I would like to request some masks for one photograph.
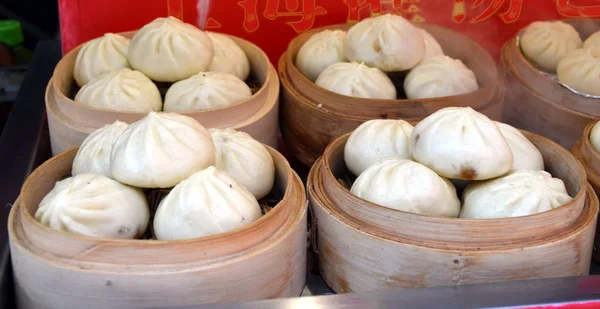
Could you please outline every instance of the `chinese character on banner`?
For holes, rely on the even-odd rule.
[[[487,19],[495,15],[498,15],[504,23],[513,23],[518,19],[521,13],[523,2],[523,0],[475,0],[472,5],[470,11],[482,11],[468,21],[471,23],[478,23]],[[452,20],[457,23],[463,22],[467,17],[465,0],[454,0],[452,16]],[[500,12],[501,7],[505,7],[506,8]]]
[[[420,8],[415,4],[422,0],[342,0],[348,8],[348,12],[347,23],[355,23],[365,18],[389,13],[399,15],[416,22],[421,22],[426,20],[419,14],[421,12]]]
[[[557,10],[560,15],[573,18],[580,17],[600,17],[600,5],[597,4],[598,2],[594,0],[583,1],[561,0],[556,1]],[[575,4],[572,2],[587,2],[588,4],[577,3]]]
[[[279,18],[294,17],[295,20],[287,22],[296,32],[302,32],[312,28],[316,16],[328,13],[322,6],[318,6],[315,0],[266,0],[266,7],[263,13],[264,17],[270,20],[275,20]],[[259,28],[258,9],[257,11],[258,0],[244,0],[237,3],[244,9],[245,13],[243,26],[246,31],[251,32],[255,31]],[[284,5],[280,4],[284,1]]]

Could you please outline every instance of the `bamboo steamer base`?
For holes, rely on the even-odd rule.
[[[569,110],[564,107],[556,105],[556,103],[533,92],[524,85],[522,81],[507,69],[503,68],[505,83],[507,86],[503,117],[503,121],[515,127],[533,132],[547,137],[555,141],[569,150],[580,136],[587,124],[597,119],[597,116],[586,115]],[[502,64],[501,67],[506,65]]]
[[[592,146],[589,138],[591,130],[596,123],[591,123],[584,130],[583,138],[577,142],[575,144],[572,151],[573,155],[579,160],[585,169],[588,180],[597,195],[600,195],[600,154]],[[593,258],[595,261],[600,263],[600,228],[597,226],[596,235],[594,246]]]
[[[580,276],[589,274],[591,249],[589,245],[594,237],[598,204],[596,196],[590,193],[581,225],[574,226],[571,233],[557,236],[556,240],[518,247],[509,250],[487,251],[458,251],[414,246],[393,242],[364,232],[340,219],[332,209],[320,204],[317,198],[311,198],[313,210],[318,221],[318,246],[321,274],[328,285],[337,293],[364,292],[452,285],[484,283],[530,279]]]
[[[564,149],[544,138],[529,133],[525,135],[540,148],[550,172],[566,179],[565,183],[573,199],[570,203],[550,211],[526,217],[503,219],[473,220],[427,217],[388,209],[354,197],[347,189],[342,191],[338,173],[346,168],[343,162],[343,146],[348,135],[336,139],[312,168],[309,177],[307,187],[317,232],[317,245],[321,274],[329,286],[337,293],[381,291],[386,290],[483,283],[531,279],[588,275],[598,212],[598,198],[586,181],[583,169],[576,159]]]
[[[250,62],[251,74],[255,81],[261,85],[260,89],[248,100],[223,108],[201,111],[181,112],[181,114],[194,118],[206,128],[231,128],[248,133],[260,142],[275,148],[278,144],[279,127],[278,123],[279,81],[276,71],[263,51],[252,43],[233,36],[229,36],[246,54]],[[118,120],[128,123],[134,122],[144,117],[146,113],[124,112],[96,108],[75,102],[72,97],[74,83],[73,71],[75,60],[81,46],[65,55],[57,65],[47,88],[45,97],[52,151],[54,155],[81,144],[90,133],[103,126]],[[126,37],[132,37],[134,32],[120,33]]]
[[[17,306],[22,309],[137,308],[158,308],[176,306],[189,306],[207,303],[241,301],[300,296],[305,284],[307,233],[307,217],[306,196],[300,179],[289,167],[282,156],[271,150],[276,166],[276,182],[283,187],[285,194],[283,200],[262,218],[238,230],[208,237],[183,241],[117,240],[85,237],[52,230],[41,225],[31,215],[32,201],[39,201],[53,186],[55,181],[69,172],[76,148],[54,157],[39,168],[29,177],[19,198],[11,212],[8,224]]]

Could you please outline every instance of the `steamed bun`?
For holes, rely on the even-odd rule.
[[[296,56],[295,64],[299,71],[311,81],[316,81],[321,72],[331,65],[337,63],[345,61],[344,51],[343,51],[346,32],[341,30],[324,30],[315,34],[308,39],[299,50]]]
[[[357,62],[347,63],[342,62],[331,65],[321,73],[316,81],[316,85],[328,90],[342,95],[361,98],[378,99],[396,99],[396,88],[388,76],[380,70],[376,68],[370,68],[362,63],[355,63]]]
[[[600,46],[593,46],[588,48],[575,50],[571,52],[559,62],[557,70],[557,76],[559,81],[580,92],[591,95],[600,96]]]
[[[156,237],[160,240],[175,240],[197,238],[227,232],[249,224],[261,217],[261,210],[259,204],[252,194],[226,173],[218,170],[212,166],[194,174],[176,186],[161,202],[156,212],[153,225]]]
[[[423,60],[427,59],[431,57],[444,55],[443,49],[442,48],[435,38],[428,32],[425,29],[417,28],[419,31],[425,43],[425,51],[424,55]]]
[[[424,119],[416,125],[411,135],[410,150],[414,160],[430,168],[440,175],[448,178],[468,180],[482,180],[497,177],[509,172],[513,164],[513,157],[511,149],[497,125],[486,116],[468,107],[449,107],[437,111]]]
[[[248,78],[250,71],[250,66],[249,61],[244,51],[231,39],[225,35],[212,32],[207,32],[214,46],[214,57],[208,71],[217,72],[222,72],[232,74],[236,76],[243,81]]]
[[[600,31],[598,31],[594,33],[585,40],[583,44],[583,48],[587,48],[595,46],[600,46]]]
[[[495,122],[502,134],[505,138],[513,154],[513,161],[512,170],[524,169],[527,170],[544,170],[544,163],[542,155],[538,148],[530,141],[517,129],[507,124],[499,122]]]
[[[86,173],[67,178],[57,182],[52,190],[42,200],[35,214],[35,218],[44,225],[52,229],[86,236],[119,239],[131,239],[140,237],[146,230],[149,219],[149,211],[146,199],[141,190],[120,183],[102,175]]]
[[[401,159],[382,159],[365,170],[356,180],[350,191],[356,196],[384,207],[434,217],[457,217],[460,211],[460,202],[456,194],[456,190],[450,181],[437,175],[435,172],[420,164],[409,160]]]
[[[84,44],[77,55],[73,71],[74,78],[79,86],[81,87],[88,83],[90,80],[94,79],[107,72],[124,68],[129,68],[129,63],[127,59],[129,40],[121,35],[110,33],[106,33],[102,37],[94,39]]]
[[[128,61],[134,69],[140,71],[153,80],[161,82],[173,82],[187,78],[199,72],[208,70],[214,56],[214,46],[209,36],[203,31],[174,17],[158,18],[141,28],[133,37],[130,44],[128,54]]]
[[[404,120],[397,120],[377,119],[375,120],[370,120],[362,124],[352,132],[346,143],[344,150],[344,157],[346,165],[350,171],[357,176],[369,167],[381,159],[386,158],[411,159],[408,145],[413,126]]]
[[[79,148],[73,162],[72,174],[75,175],[86,173],[94,173],[103,175],[112,178],[110,167],[111,152],[117,139],[128,126],[126,123],[117,120],[113,124],[107,125],[91,133],[83,142]]]
[[[111,155],[111,172],[114,178],[123,183],[142,188],[170,188],[191,175],[215,163],[215,146],[208,131],[193,118],[173,113],[162,113],[150,112],[147,116],[129,126],[115,142]]]
[[[424,57],[426,45],[424,40],[419,30],[408,21],[402,17],[397,15],[387,14],[376,17],[368,18],[361,21],[348,30],[344,46],[344,54],[348,60],[358,62],[363,62],[369,66],[378,68],[384,71],[402,71],[410,69],[419,63]]]
[[[197,111],[209,109],[227,107],[249,99],[252,95],[251,89],[244,82],[234,75],[221,72],[202,72],[184,80],[174,83],[168,90],[165,97],[164,107],[164,111],[169,112],[174,112]]]
[[[275,170],[273,159],[264,145],[252,138],[249,134],[231,129],[208,129],[215,144],[216,150],[216,161],[215,165],[218,169],[227,173],[235,179],[241,185],[247,189],[258,199],[262,198],[270,192],[274,184]]]
[[[523,35],[520,39],[520,46],[525,56],[536,65],[546,72],[555,72],[558,64],[562,58],[572,51],[582,46],[582,42],[579,34],[574,27],[561,21],[538,21],[530,24],[526,29]]]
[[[476,219],[503,218],[525,216],[547,211],[561,206],[567,203],[572,199],[568,194],[562,180],[553,177],[548,173],[544,171],[516,170],[505,176],[482,182],[476,182],[469,185],[463,192],[463,207],[459,218]]]
[[[474,73],[459,60],[453,59],[444,55],[440,55],[427,58],[414,68],[410,72],[406,77],[404,83],[404,87],[406,94],[409,99],[417,99],[443,97],[463,94],[475,91],[478,89],[477,81]]]
[[[79,103],[94,107],[119,111],[134,112],[139,112],[160,111],[162,108],[162,99],[159,91],[156,85],[148,78],[139,72],[126,68],[106,73],[92,80],[80,89],[76,95],[74,100]]]

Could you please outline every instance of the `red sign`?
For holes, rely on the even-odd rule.
[[[600,1],[596,0],[447,0],[280,0],[160,0],[131,1],[111,0],[59,0],[62,37],[64,51],[68,51],[83,42],[108,32],[117,32],[137,29],[157,17],[172,15],[205,29],[232,34],[250,40],[265,49],[274,64],[291,39],[299,33],[313,28],[336,23],[354,23],[367,17],[388,13],[399,14],[415,22],[424,22],[438,24],[466,34],[487,48],[493,56],[498,57],[500,46],[521,28],[533,21],[565,18],[600,17]]]

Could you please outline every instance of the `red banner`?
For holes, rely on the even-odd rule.
[[[521,28],[536,20],[547,20],[563,18],[600,17],[600,1],[596,0],[429,0],[214,0],[158,0],[132,1],[110,0],[59,0],[63,47],[65,52],[83,42],[108,32],[117,32],[137,29],[157,17],[172,15],[206,29],[232,34],[250,40],[264,49],[275,64],[291,39],[299,33],[316,27],[337,23],[354,23],[367,17],[388,13],[400,14],[413,21],[438,24],[465,33],[488,49],[493,56],[498,57],[500,46]]]

